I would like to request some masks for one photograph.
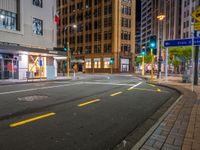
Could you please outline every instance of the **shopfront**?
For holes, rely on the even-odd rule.
[[[18,79],[19,67],[19,57],[18,55],[10,54],[6,54],[2,53],[1,55],[0,53],[0,79]]]
[[[121,58],[121,72],[129,72],[130,70],[130,63],[129,59]]]
[[[46,57],[40,56],[29,55],[28,58],[28,71],[32,74],[30,75],[34,78],[46,78]]]

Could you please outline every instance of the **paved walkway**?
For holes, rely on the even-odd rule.
[[[195,92],[191,92],[191,84],[185,83],[181,83],[181,77],[169,77],[167,82],[161,79],[161,84],[163,84],[180,90],[183,95],[180,99],[176,101],[173,105],[161,118],[146,134],[132,149],[133,150],[137,149],[146,150],[161,150],[159,149],[166,150],[200,150],[200,85],[194,87]]]

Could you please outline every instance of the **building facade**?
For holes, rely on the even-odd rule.
[[[78,66],[78,70],[83,70],[87,72],[109,72],[112,70],[115,72],[129,72],[133,70],[133,65],[135,53],[135,0],[122,0],[118,1],[114,0],[79,0],[73,1],[61,0],[57,0],[57,7],[60,14],[60,26],[58,30],[58,46],[63,47],[65,42],[69,42],[70,46],[71,58],[71,62]],[[68,26],[73,24],[77,24],[77,29],[70,28]],[[111,58],[114,58],[114,64],[110,65]],[[64,31],[67,35],[65,40],[64,38]],[[66,31],[65,28],[67,25],[68,29]]]
[[[149,46],[149,42],[150,36],[155,35],[156,35],[157,39],[157,60],[159,56],[159,52],[161,49],[161,54],[164,60],[164,53],[163,46],[164,40],[171,39],[180,39],[181,37],[181,12],[182,12],[181,8],[182,0],[175,0],[177,1],[171,0],[142,0],[141,3],[141,46],[146,48],[147,51],[150,51]],[[164,15],[165,17],[161,22],[157,17],[160,15]],[[163,71],[164,67],[162,64],[162,69]]]
[[[194,12],[196,8],[196,7],[200,5],[200,4],[199,0],[183,0],[182,5],[182,9],[181,20],[182,18],[181,31],[182,31],[181,34],[181,38],[189,38],[193,35],[191,34],[192,28],[192,23],[196,22],[195,21],[195,19],[193,19],[191,15],[193,11]]]
[[[56,25],[54,25],[54,16],[56,9],[56,0],[0,0],[0,79],[25,79],[27,72],[31,72],[31,77],[36,78],[54,78],[56,75],[56,68],[54,56],[58,56],[60,52],[52,51],[55,46],[56,48]]]

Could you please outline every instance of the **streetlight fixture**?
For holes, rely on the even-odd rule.
[[[69,38],[67,38],[67,45],[66,42],[66,30],[67,30],[70,28],[68,27],[77,28],[77,25],[75,24],[71,24],[73,25],[66,25],[64,29],[64,47],[67,47],[66,51],[66,55],[67,69],[67,78],[71,77],[70,76],[70,51],[69,42]]]
[[[159,48],[159,52],[158,67],[158,74],[157,76],[160,80],[161,78],[161,63],[162,59],[161,55],[162,45],[162,41],[163,33],[162,35],[163,31],[163,20],[164,20],[166,16],[162,14],[158,16],[157,15],[157,19],[161,22],[160,26],[159,35],[160,33],[159,37],[160,35],[159,39],[160,41]],[[162,32],[161,30],[162,28]]]

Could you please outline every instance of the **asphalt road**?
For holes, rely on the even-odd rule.
[[[174,91],[170,89],[156,86],[146,83],[139,78],[128,75],[86,75],[78,80],[66,81],[60,81],[25,84],[21,84],[4,86],[0,86],[0,150],[103,150],[112,149],[118,144],[131,132],[155,112],[163,104],[172,97],[177,97],[178,94]]]

